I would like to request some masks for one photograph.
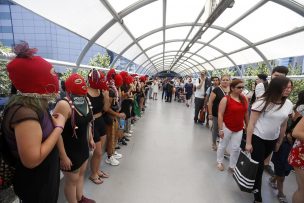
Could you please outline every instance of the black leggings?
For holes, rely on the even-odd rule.
[[[258,169],[255,181],[254,190],[256,190],[256,192],[254,194],[255,201],[257,201],[262,202],[261,189],[262,182],[262,178],[264,167],[264,161],[273,151],[276,144],[277,140],[264,140],[259,137],[255,135],[252,136],[252,141],[253,151],[251,154],[251,158],[259,163]]]

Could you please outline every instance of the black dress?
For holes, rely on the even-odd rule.
[[[43,135],[42,136],[42,142],[44,142],[52,132],[54,128],[53,125],[50,114],[47,112],[39,112],[37,113],[33,110],[29,108],[18,105],[10,107],[5,117],[4,127],[5,137],[8,141],[11,152],[17,157],[17,161],[16,172],[13,182],[14,190],[17,196],[21,199],[23,203],[56,203],[58,198],[60,178],[59,155],[56,145],[53,149],[43,161],[43,162],[36,167],[31,169],[24,166],[18,156],[15,135],[12,128],[10,128],[11,125],[20,123],[27,120],[35,120],[40,123]]]
[[[93,117],[92,113],[90,112],[85,116],[79,115],[75,110],[75,124],[78,128],[76,130],[76,135],[73,135],[74,131],[73,132],[73,127],[71,122],[71,118],[69,118],[66,122],[64,129],[62,133],[62,136],[66,153],[70,160],[71,160],[72,164],[70,172],[74,171],[80,168],[83,163],[89,158],[89,150],[88,135],[89,137],[88,128],[88,124],[92,121]]]

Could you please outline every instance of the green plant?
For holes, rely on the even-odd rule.
[[[7,61],[1,61],[0,59],[0,82],[1,80],[0,87],[0,94],[3,95],[9,95],[10,91],[11,85],[10,79],[9,79],[6,67]],[[4,53],[10,53],[11,51],[11,49],[7,47],[6,47],[0,43],[0,50],[1,54]]]
[[[89,64],[89,65],[93,66],[106,68],[109,67],[110,63],[110,58],[108,54],[106,52],[103,56],[101,53],[97,53],[94,57],[90,59]]]

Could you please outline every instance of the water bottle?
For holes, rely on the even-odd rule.
[[[125,119],[120,118],[119,121],[119,128],[120,130],[124,130],[125,128]]]

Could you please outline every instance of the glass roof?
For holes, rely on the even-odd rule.
[[[112,65],[116,63],[122,56],[131,62],[125,65],[125,69],[134,63],[138,65],[137,72],[144,74],[153,74],[157,72],[170,69],[183,74],[188,74],[204,69],[210,70],[264,61],[270,67],[269,60],[280,58],[304,55],[304,6],[304,0],[235,0],[231,8],[226,8],[223,2],[232,0],[220,0],[216,8],[211,7],[212,0],[98,0],[85,1],[81,0],[42,0],[38,1],[18,0],[12,0],[18,4],[88,40],[87,44],[79,55],[75,65],[80,65],[85,55],[95,43],[104,47],[116,53]],[[223,13],[213,12],[219,7],[223,8]],[[209,15],[216,21],[211,21]],[[165,55],[165,63],[162,59]]]

